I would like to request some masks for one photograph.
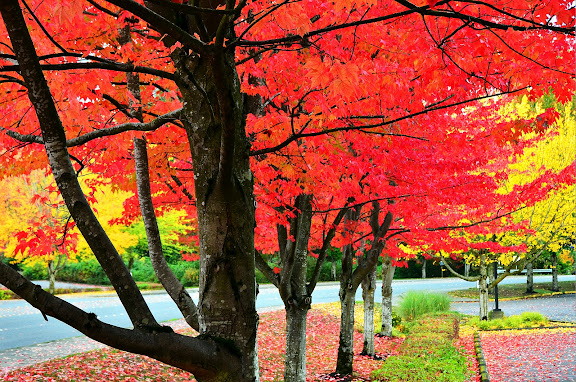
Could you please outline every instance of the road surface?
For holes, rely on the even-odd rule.
[[[50,317],[45,321],[39,311],[21,300],[0,301],[0,351],[52,341],[82,335],[77,331]],[[86,311],[95,313],[99,319],[107,323],[127,327],[132,326],[124,310],[116,296],[79,296],[69,295],[63,298],[69,302]],[[393,284],[394,294],[393,302],[396,303],[402,294],[408,290],[418,290],[440,292],[469,288],[475,284],[455,278],[443,278],[439,279],[426,279],[394,280]],[[144,296],[158,322],[182,318],[175,305],[165,293],[153,293]],[[257,299],[257,308],[260,310],[273,307],[282,307],[283,305],[276,288],[267,285],[260,287],[260,292]],[[318,303],[338,301],[339,283],[320,283],[313,294],[312,303]],[[522,276],[507,277],[502,283],[524,283],[526,278]],[[535,276],[535,282],[550,281],[550,276]],[[574,280],[574,276],[561,276],[559,280]],[[378,287],[376,295],[376,302],[382,298]],[[192,297],[197,301],[197,293],[192,289]],[[361,292],[360,287],[356,298],[361,301]]]

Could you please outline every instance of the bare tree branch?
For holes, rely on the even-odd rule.
[[[145,140],[140,138],[134,138],[134,152],[136,168],[136,176],[138,197],[147,237],[150,259],[155,272],[158,278],[169,295],[176,304],[183,315],[187,323],[194,329],[199,330],[197,307],[193,300],[184,287],[176,277],[167,263],[163,253],[162,244],[151,195],[149,173],[148,158]]]

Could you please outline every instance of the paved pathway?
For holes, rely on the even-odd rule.
[[[544,297],[521,300],[499,301],[499,308],[504,312],[505,316],[516,315],[526,311],[539,312],[546,316],[549,320],[576,322],[576,294],[567,294],[548,297]],[[476,300],[475,302],[456,302],[452,303],[452,309],[465,314],[474,315],[479,315],[479,304]],[[494,301],[489,302],[489,310],[494,309]]]

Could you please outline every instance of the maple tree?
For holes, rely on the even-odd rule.
[[[5,251],[13,262],[31,265],[39,263],[46,267],[49,283],[48,292],[54,295],[56,276],[63,269],[68,259],[76,257],[78,240],[78,233],[73,231],[74,226],[70,222],[70,217],[61,199],[55,189],[55,185],[50,183],[50,178],[45,178],[45,174],[41,171],[36,171],[30,174],[3,180],[3,192],[4,214],[6,222],[3,238]]]
[[[386,156],[384,145],[353,136],[370,136],[404,149],[428,131],[428,140],[456,158],[468,159],[469,153],[458,149],[466,140],[467,127],[452,128],[451,112],[464,117],[463,104],[500,95],[525,93],[535,98],[551,87],[562,101],[570,97],[573,80],[571,50],[574,20],[568,0],[533,3],[526,1],[446,1],[413,3],[406,1],[319,2],[311,0],[299,2],[240,1],[183,3],[155,0],[142,3],[126,0],[57,2],[9,1],[0,4],[5,29],[0,29],[3,131],[0,162],[4,174],[19,174],[50,166],[70,214],[113,284],[135,328],[117,328],[55,298],[34,292],[34,286],[5,266],[0,264],[0,281],[42,311],[109,345],[150,356],[192,372],[198,380],[258,380],[254,267],[254,229],[257,218],[253,172],[259,181],[276,178],[273,166],[264,166],[267,158],[299,156],[298,151],[327,153],[345,142],[353,142],[358,164],[349,178],[344,174],[338,199],[346,201],[346,194],[362,195],[360,180],[372,156],[382,162],[383,170],[395,166],[409,187],[414,179],[436,191],[433,172],[441,167],[425,150],[403,150],[409,157]],[[125,218],[136,217],[140,205],[147,229],[151,253],[157,253],[157,269],[164,270],[153,206],[172,204],[197,217],[200,260],[200,296],[197,306],[165,271],[161,280],[192,325],[200,330],[199,338],[174,334],[156,322],[118,254],[90,208],[75,174],[81,167],[89,167],[123,189],[139,189],[139,197],[126,204]],[[446,194],[444,202],[472,206],[485,196],[482,187],[477,194]],[[507,126],[489,131],[496,142],[515,139],[526,126]],[[417,157],[430,163],[429,172],[413,171],[410,159]],[[326,176],[338,179],[339,161],[323,167]],[[286,178],[301,177],[304,172],[281,166]],[[380,180],[381,195],[400,195]],[[441,138],[460,130],[459,145]],[[407,227],[411,217],[421,216],[408,209],[401,214]],[[350,157],[350,149],[338,151]]]
[[[488,289],[494,287],[510,274],[517,274],[537,259],[547,250],[558,251],[567,238],[573,236],[575,227],[574,204],[575,165],[574,156],[575,146],[573,136],[575,122],[572,110],[572,103],[554,106],[562,111],[561,118],[556,119],[541,135],[542,139],[533,146],[525,149],[515,162],[510,164],[509,176],[497,193],[504,194],[511,193],[520,186],[531,185],[525,192],[524,201],[512,215],[496,224],[485,227],[467,239],[476,244],[474,249],[465,253],[464,258],[470,263],[479,267],[481,275],[475,276],[462,275],[454,270],[446,254],[451,251],[441,251],[447,268],[452,274],[469,281],[478,281],[480,298],[480,317],[486,319],[488,315]],[[513,102],[505,106],[504,116],[513,122],[523,118],[530,118],[533,113],[525,97],[519,102]],[[491,269],[489,267],[494,263],[502,264],[503,270],[500,275],[490,278]],[[530,190],[542,174],[546,174],[540,187]],[[528,132],[526,137],[534,136],[536,132]],[[536,103],[536,113],[542,104]],[[481,241],[486,245],[482,249]]]

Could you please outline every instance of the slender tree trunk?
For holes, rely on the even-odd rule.
[[[471,265],[465,260],[464,267],[464,275],[465,277],[469,277]]]
[[[380,335],[385,336],[392,336],[392,331],[393,327],[392,322],[392,295],[393,293],[392,282],[396,266],[391,264],[391,260],[387,255],[382,264],[382,299],[381,326]]]
[[[552,291],[557,292],[559,291],[558,278],[558,267],[557,254],[553,253],[551,257],[552,265]]]
[[[297,306],[286,309],[286,347],[285,370],[285,382],[306,382],[306,327],[308,308],[303,309]]]
[[[489,295],[487,279],[488,279],[487,270],[487,266],[485,256],[485,254],[481,254],[480,270],[479,289],[479,298],[480,310],[479,314],[480,320],[488,320],[488,309]]]
[[[49,284],[49,293],[53,295],[55,294],[55,290],[56,272],[56,265],[55,265],[53,260],[50,260],[48,263]]]
[[[337,280],[337,273],[336,260],[333,260],[331,263],[331,280],[333,280],[333,281]]]
[[[427,259],[425,258],[423,259],[422,268],[422,278],[425,279],[427,277],[426,274]]]
[[[311,299],[307,291],[306,285],[308,249],[312,216],[312,195],[298,195],[295,201],[296,217],[290,220],[290,236],[283,227],[279,229],[279,241],[285,242],[282,251],[282,269],[280,273],[281,283],[279,289],[286,311],[286,342],[285,369],[284,378],[285,382],[305,382],[306,378],[306,326],[307,314],[310,308]]]
[[[363,343],[363,349],[361,354],[365,355],[374,356],[375,354],[375,348],[374,339],[375,335],[374,320],[374,297],[376,286],[376,279],[377,269],[375,268],[362,280],[362,294],[364,306],[364,320]]]
[[[353,357],[354,353],[353,344],[354,322],[354,316],[355,294],[342,287],[340,289],[341,315],[341,325],[339,341],[339,346],[337,360],[336,373],[344,375],[352,374],[353,368]]]
[[[527,284],[526,293],[530,293],[528,294],[534,293],[534,289],[533,270],[533,263],[529,262],[526,266]]]

